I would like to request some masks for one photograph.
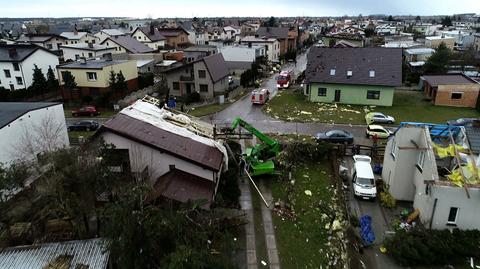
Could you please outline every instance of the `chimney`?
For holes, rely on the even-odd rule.
[[[92,43],[88,43],[88,47],[91,48],[95,47],[94,46],[94,44]]]
[[[78,32],[76,28],[75,28],[73,32],[74,35],[78,35]]]
[[[112,55],[112,53],[107,53],[103,54],[103,57],[105,61],[111,61],[113,60]]]
[[[9,57],[12,58],[16,58],[18,55],[16,48],[13,47],[8,49]]]
[[[85,57],[81,57],[80,59],[80,63],[82,64],[86,64],[87,62],[86,58]]]

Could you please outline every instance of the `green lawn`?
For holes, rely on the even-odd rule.
[[[342,105],[308,102],[301,92],[297,91],[287,91],[281,92],[266,105],[264,107],[265,111],[275,118],[287,121],[308,122],[321,122],[336,123],[365,124],[364,116],[366,111],[379,111],[395,117],[397,123],[404,121],[410,121],[438,123],[444,123],[448,120],[464,117],[480,117],[480,113],[476,109],[435,106],[426,100],[422,92],[404,91],[396,90],[392,107],[376,107],[352,105]]]
[[[335,197],[335,193],[331,178],[330,163],[326,161],[321,163],[313,163],[307,166],[297,165],[293,172],[292,179],[295,181],[290,201],[293,209],[297,215],[297,219],[293,221],[289,219],[281,217],[273,213],[273,220],[276,230],[276,234],[277,246],[281,263],[281,267],[286,269],[301,268],[341,268],[341,265],[346,258],[346,254],[342,250],[340,246],[343,236],[343,232],[339,231],[334,233],[333,239],[329,242],[326,226],[330,223],[329,218],[325,216],[323,210],[335,212],[341,212]],[[285,201],[287,196],[287,188],[292,183],[273,179],[269,183],[273,195],[274,201],[280,200]],[[329,263],[338,258],[337,266],[333,266]],[[311,191],[312,195],[308,196],[305,192],[307,190]]]
[[[95,132],[93,131],[88,132],[84,131],[69,131],[68,133],[69,139],[71,143],[78,144],[79,138],[81,136],[82,136],[86,139],[92,136]]]

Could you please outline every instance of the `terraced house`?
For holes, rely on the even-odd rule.
[[[305,72],[306,78],[306,85],[304,93],[311,102],[337,103],[363,105],[392,106],[395,87],[400,86],[402,82],[402,49],[378,48],[311,48],[307,58],[307,67]]]

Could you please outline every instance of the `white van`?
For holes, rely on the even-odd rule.
[[[352,176],[354,195],[356,197],[364,199],[375,199],[377,194],[375,182],[374,174],[371,167],[371,157],[364,155],[353,155],[354,163],[355,161]]]

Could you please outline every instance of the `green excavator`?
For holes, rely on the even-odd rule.
[[[251,175],[255,176],[267,174],[274,174],[275,170],[275,166],[272,159],[277,156],[281,149],[279,142],[267,136],[240,118],[237,117],[233,122],[230,129],[233,131],[239,126],[243,127],[246,130],[259,139],[262,143],[257,144],[256,146],[252,147],[246,149],[245,158],[246,163],[251,170]]]

